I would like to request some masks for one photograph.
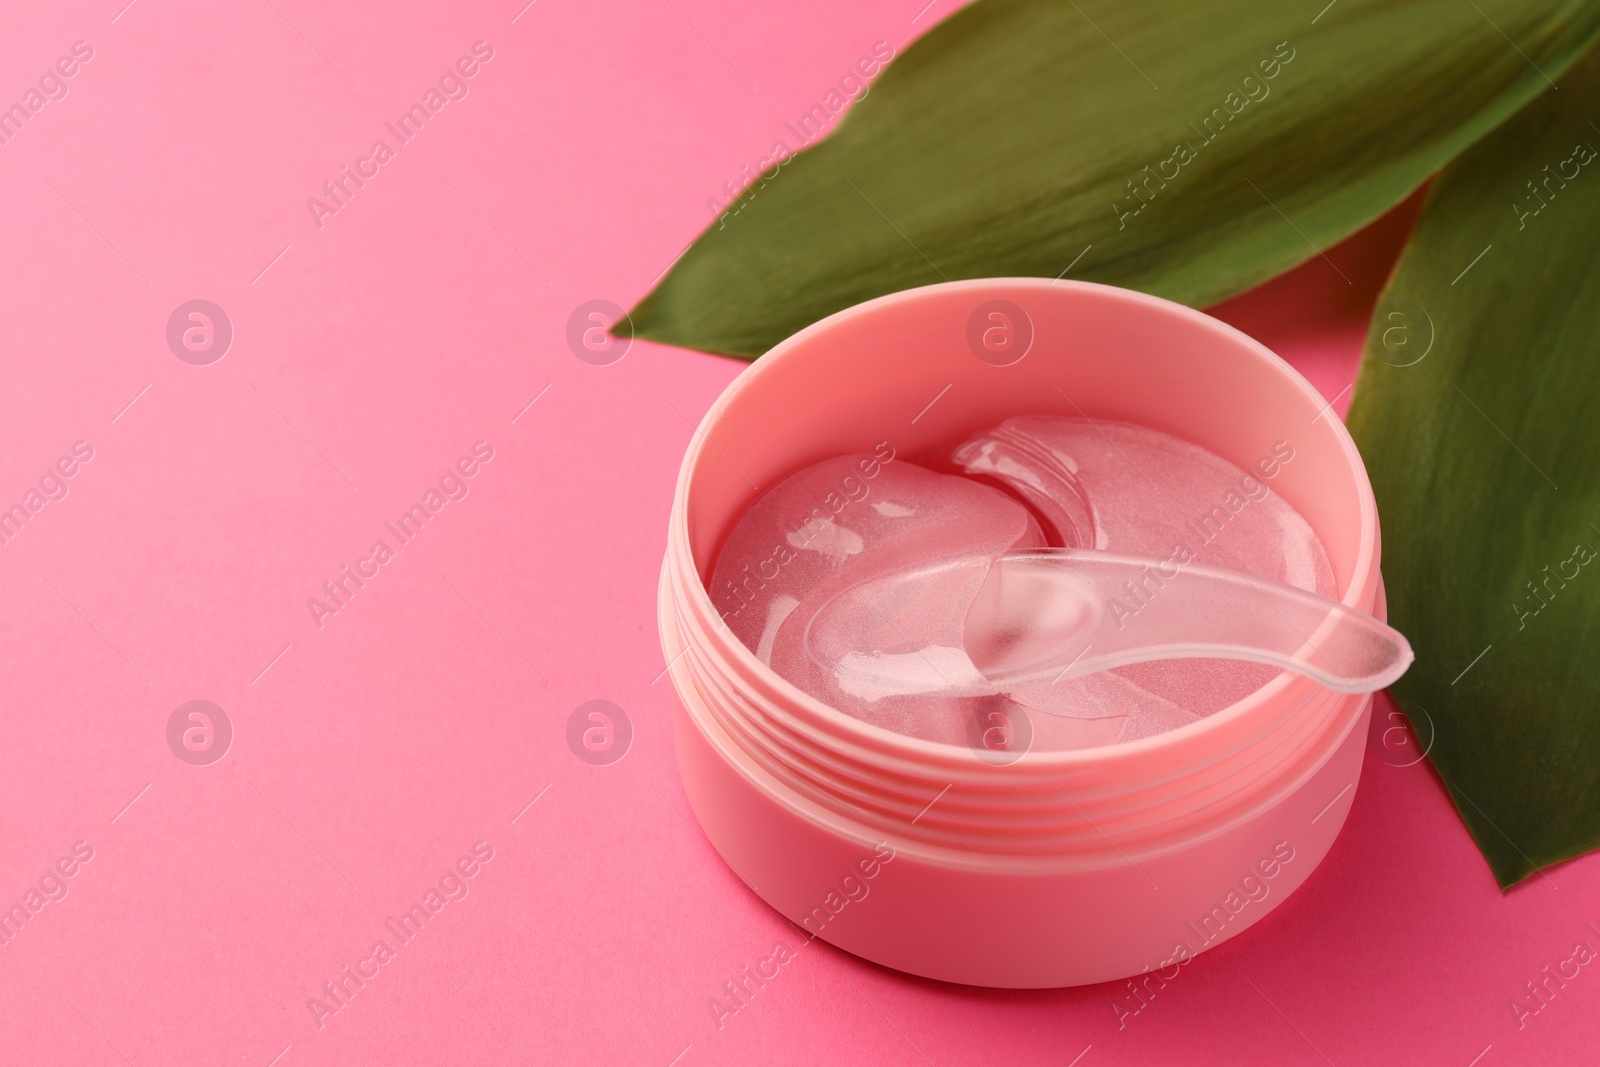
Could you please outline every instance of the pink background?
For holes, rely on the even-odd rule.
[[[0,951],[0,1063],[101,1064],[547,1063],[744,1064],[1533,1063],[1591,1058],[1600,1030],[1600,969],[1586,967],[1520,1029],[1509,1000],[1581,941],[1600,948],[1600,860],[1573,862],[1502,897],[1427,764],[1412,765],[1380,702],[1367,768],[1346,832],[1300,894],[1247,934],[1200,959],[1134,1016],[1113,986],[1023,994],[912,980],[811,943],[748,892],[688,819],[674,763],[652,606],[673,477],[695,421],[742,364],[640,342],[610,367],[580,362],[565,342],[566,320],[586,300],[634,303],[711,217],[705,202],[757,160],[879,40],[899,47],[955,6],[950,0],[735,4],[698,0],[377,5],[169,0],[70,0],[9,10],[0,44],[0,103],[18,99],[79,39],[95,54],[1,151],[0,507],[11,507],[80,439],[95,454],[1,551],[0,906],[19,902],[79,840],[94,854]],[[1369,306],[1409,221],[1406,212],[1330,253],[1352,285],[1319,259],[1222,312],[1297,364],[1343,412]],[[306,204],[479,39],[495,54],[428,126],[319,229]],[[495,458],[337,614],[314,622],[306,602],[367,548],[480,439]],[[193,297],[225,308],[236,337],[219,363],[191,367],[166,347],[167,317]],[[165,738],[172,710],[196,697],[216,702],[236,730],[230,750],[209,767],[180,762]],[[572,709],[598,697],[626,709],[632,749],[609,767],[581,763],[565,741]],[[481,840],[494,855],[407,945],[384,928]],[[719,1029],[707,1001],[782,941],[798,955]],[[395,955],[321,1028],[306,1003],[382,938]]]

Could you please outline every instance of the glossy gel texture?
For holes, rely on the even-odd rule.
[[[1327,596],[1333,592],[1333,575],[1323,548],[1301,515],[1270,490],[1269,482],[1294,456],[1288,445],[1268,446],[1250,474],[1192,444],[1143,426],[1054,416],[1017,417],[912,464],[882,445],[876,454],[832,457],[791,474],[756,501],[734,527],[717,561],[710,588],[713,602],[737,637],[780,676],[842,712],[910,736],[971,745],[998,712],[1015,721],[1019,705],[1032,711],[1030,747],[1055,750],[1091,747],[1161,734],[1228,706],[1274,678],[1277,668],[1231,660],[1187,659],[1128,665],[998,696],[962,697],[876,693],[846,671],[829,670],[806,651],[805,630],[824,604],[860,583],[937,564],[939,583],[877,583],[895,598],[828,624],[878,628],[872,647],[898,649],[911,667],[959,687],[971,663],[963,648],[964,611],[952,612],[951,604],[971,605],[993,561],[1006,551],[1047,546],[1087,548],[1244,570]],[[1106,609],[1132,617],[1144,606],[1136,589]]]
[[[736,525],[722,551],[712,582],[713,603],[735,635],[780,676],[845,713],[908,735],[955,742],[960,740],[961,719],[976,702],[971,699],[906,696],[872,699],[842,691],[831,674],[815,664],[804,647],[805,624],[829,600],[855,583],[927,561],[953,563],[942,584],[920,589],[930,604],[972,601],[985,578],[990,562],[1009,549],[1044,545],[1042,533],[1027,509],[998,490],[966,478],[936,473],[881,450],[878,454],[831,457],[790,475],[755,502]],[[962,618],[938,611],[904,611],[905,641],[920,647],[960,648]]]

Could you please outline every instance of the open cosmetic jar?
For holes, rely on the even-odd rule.
[[[1260,688],[1195,722],[1149,737],[1086,748],[1052,746],[1048,722],[1008,723],[998,751],[976,730],[970,745],[910,736],[846,715],[781,678],[729,630],[706,588],[730,531],[762,491],[798,469],[835,455],[881,451],[908,458],[1020,415],[1052,415],[1149,427],[1204,448],[1249,473],[1288,450],[1294,461],[1271,464],[1271,489],[1303,516],[1322,544],[1333,574],[1333,599],[1383,619],[1378,522],[1372,489],[1353,441],[1317,391],[1267,348],[1210,316],[1158,298],[1097,284],[997,278],[941,284],[890,295],[837,313],[784,341],[744,372],[707,413],[683,460],[672,508],[657,608],[660,634],[676,698],[673,733],[687,798],[712,844],[756,894],[809,933],[868,960],[931,979],[1017,989],[1077,985],[1172,969],[1252,926],[1302,884],[1326,855],[1350,808],[1360,773],[1371,695],[1338,693],[1298,673],[1271,673]]]

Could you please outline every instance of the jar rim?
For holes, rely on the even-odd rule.
[[[669,529],[669,561],[679,552],[676,564],[694,576],[684,593],[703,616],[718,617],[689,543],[690,485],[721,415],[793,353],[852,318],[950,291],[1014,290],[1077,291],[1124,302],[1142,312],[1177,315],[1225,338],[1322,408],[1328,408],[1317,388],[1280,356],[1243,331],[1195,309],[1145,293],[1092,282],[1043,278],[973,278],[959,282],[941,282],[891,293],[833,313],[781,341],[741,373],[712,404],[695,431],[678,471]],[[1321,686],[1294,673],[1282,672],[1247,696],[1199,720],[1153,736],[1086,749],[1029,752],[1029,757],[1069,770],[1181,747],[1195,737],[1221,730],[1267,706],[1293,702]],[[1379,556],[1378,505],[1354,440],[1340,419],[1321,419],[1354,478],[1360,529],[1357,557],[1339,598],[1349,607],[1371,611]],[[859,734],[859,739],[937,760],[944,752],[960,757],[959,746],[912,737],[851,717],[779,676],[736,639],[733,653],[742,669],[757,673],[817,720]]]

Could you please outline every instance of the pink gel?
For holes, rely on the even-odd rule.
[[[844,713],[910,736],[968,745],[993,721],[1015,721],[1018,704],[1032,710],[1030,747],[1048,750],[1087,748],[1155,735],[1195,721],[1241,699],[1274,677],[1277,669],[1244,662],[1194,659],[1137,664],[989,699],[885,695],[849,690],[804,650],[804,630],[823,602],[858,583],[929,562],[955,562],[943,589],[909,586],[872,615],[846,620],[849,626],[878,628],[873,645],[902,653],[935,675],[961,670],[963,615],[949,612],[950,603],[970,604],[992,561],[1008,550],[1054,544],[1168,558],[1180,552],[1195,561],[1244,570],[1330,596],[1335,586],[1326,553],[1307,522],[1269,488],[1270,479],[1295,455],[1286,444],[1267,448],[1251,474],[1203,449],[1152,429],[1120,423],[1048,416],[1017,417],[912,464],[883,446],[876,455],[835,456],[791,474],[758,499],[736,524],[716,563],[710,590],[713,602],[735,635],[780,676]],[[1140,603],[1131,597],[1120,610],[1136,614]]]

